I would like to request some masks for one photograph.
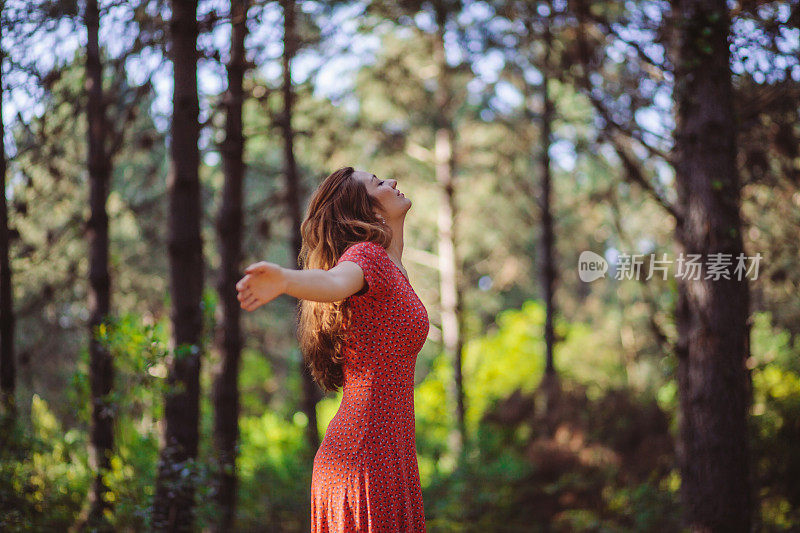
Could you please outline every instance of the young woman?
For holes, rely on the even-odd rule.
[[[398,182],[348,167],[332,172],[315,191],[301,227],[303,242],[299,260],[302,270],[285,269],[273,263],[261,262],[250,265],[237,285],[241,307],[250,312],[285,292],[301,300],[298,336],[305,360],[316,382],[327,392],[343,388],[343,400],[327,431],[314,460],[311,488],[311,533],[336,532],[425,532],[425,523],[415,443],[413,380],[416,358],[427,337],[429,323],[427,311],[411,285],[401,263],[404,219],[413,202],[395,188]]]

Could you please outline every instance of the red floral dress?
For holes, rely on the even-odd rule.
[[[371,242],[359,242],[348,247],[337,262],[352,261],[361,266],[368,287],[348,298],[353,314],[347,330],[353,335],[343,348],[344,396],[338,411],[330,423],[314,460],[311,488],[311,533],[378,532],[426,532],[418,464],[416,456],[413,381],[416,358],[426,339],[429,328],[427,311],[408,280],[381,245]]]

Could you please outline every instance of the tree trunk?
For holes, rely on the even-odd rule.
[[[455,221],[456,212],[455,199],[455,153],[454,144],[455,136],[452,122],[449,68],[446,62],[444,44],[444,29],[445,17],[440,15],[434,45],[434,60],[438,69],[438,81],[435,97],[436,104],[439,112],[436,118],[434,155],[435,159],[435,174],[439,189],[438,232],[438,247],[440,271],[441,315],[443,344],[444,352],[453,363],[454,373],[454,380],[451,386],[451,395],[456,408],[457,434],[453,435],[452,444],[455,452],[460,453],[466,443],[465,406],[462,373],[462,356],[463,340],[461,330],[461,301],[458,283],[458,262],[456,250]]]
[[[543,402],[542,410],[551,416],[559,389],[559,382],[554,365],[554,317],[555,313],[554,298],[554,290],[556,279],[556,272],[554,254],[554,226],[551,203],[552,181],[549,151],[552,142],[551,135],[554,112],[553,105],[549,92],[550,53],[552,40],[548,20],[544,25],[544,53],[542,73],[543,77],[541,89],[543,102],[540,158],[541,174],[541,188],[539,202],[541,217],[541,282],[546,314],[544,332],[546,352],[545,370],[541,385]]]
[[[691,531],[746,532],[750,530],[753,501],[749,472],[750,464],[746,423],[749,403],[748,378],[745,362],[749,355],[749,298],[747,278],[739,280],[730,268],[731,279],[678,279],[678,380],[681,412],[679,458],[682,497],[687,525]],[[736,135],[727,39],[730,22],[725,0],[682,0],[674,4],[678,43],[674,91],[677,108],[675,140],[676,181],[680,214],[677,230],[679,251],[684,254],[700,254],[704,265],[717,253],[730,254],[734,268],[743,248],[739,210],[740,186],[736,163]],[[705,269],[699,278],[708,277]]]
[[[197,0],[172,0],[171,37],[171,55],[174,73],[173,114],[171,126],[170,165],[168,178],[169,206],[168,214],[172,335],[169,350],[168,390],[165,395],[164,432],[154,505],[153,527],[158,530],[188,530],[192,528],[194,500],[194,463],[198,448],[200,355],[202,351],[203,316],[201,305],[204,271],[200,225],[202,216],[199,179],[197,61]]]
[[[294,97],[291,76],[291,62],[297,50],[298,45],[296,31],[296,7],[295,0],[283,0],[284,22],[283,84],[282,88],[284,108],[282,118],[283,123],[285,176],[287,189],[286,201],[288,205],[292,235],[293,257],[298,258],[302,243],[301,231],[302,211],[299,176],[294,155],[294,133],[292,125],[293,105]],[[303,364],[301,356],[301,376],[303,388],[303,403],[302,408],[307,417],[306,436],[310,450],[315,453],[320,444],[316,407],[320,394],[307,367]],[[298,303],[295,299],[295,309]]]
[[[16,415],[15,388],[16,382],[16,372],[14,346],[14,336],[15,320],[12,299],[11,273],[9,259],[9,252],[10,244],[6,195],[0,201],[0,401],[3,411],[4,422],[11,424],[15,423]],[[6,191],[6,156],[4,142],[4,127],[2,116],[3,93],[0,89],[0,183],[2,190]],[[0,88],[2,88],[2,67],[6,53],[0,47]],[[2,28],[0,28],[0,42],[2,38]],[[0,3],[0,11],[4,5]],[[5,435],[11,434],[5,431]]]
[[[90,216],[87,233],[89,256],[89,348],[90,362],[89,373],[92,404],[92,414],[90,436],[90,456],[95,478],[89,494],[89,506],[88,525],[93,526],[106,523],[105,512],[113,506],[104,496],[108,489],[104,477],[110,469],[110,461],[114,443],[113,428],[113,406],[108,402],[113,383],[113,364],[110,354],[98,339],[98,328],[106,321],[110,308],[109,241],[108,216],[106,210],[111,169],[111,163],[106,149],[107,131],[104,96],[102,84],[103,78],[99,44],[99,12],[97,0],[88,0],[86,5],[85,22],[87,31],[86,68],[88,165],[90,188]]]
[[[244,98],[243,79],[246,68],[245,38],[247,33],[246,24],[249,0],[231,0],[231,49],[228,67],[228,86],[224,102],[226,109],[226,137],[222,147],[222,157],[225,177],[222,200],[217,226],[221,258],[220,275],[217,288],[220,302],[220,315],[216,336],[222,359],[216,375],[214,387],[214,436],[219,470],[216,497],[219,513],[216,531],[224,532],[233,530],[235,514],[237,481],[236,464],[236,449],[239,437],[239,398],[238,381],[242,343],[240,316],[241,309],[236,294],[235,285],[239,277],[242,252],[243,212],[243,184],[245,169],[243,158],[244,145],[242,111]]]

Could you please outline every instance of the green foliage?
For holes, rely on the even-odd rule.
[[[488,406],[517,389],[528,392],[533,390],[541,378],[544,368],[544,343],[542,335],[545,313],[541,303],[532,300],[525,302],[521,310],[506,310],[497,317],[497,331],[468,343],[464,351],[464,380],[470,384],[466,389],[467,422],[473,430]]]
[[[35,394],[32,399],[30,429],[14,428],[0,450],[0,531],[50,531],[64,529],[70,525],[82,506],[83,498],[91,479],[87,461],[85,433],[75,430],[65,431],[44,400]]]
[[[499,317],[494,331],[469,343],[464,350],[465,387],[468,392],[469,443],[463,457],[448,456],[448,437],[454,428],[446,386],[452,376],[452,366],[440,355],[429,374],[416,389],[417,446],[429,531],[544,531],[548,522],[554,530],[658,531],[668,523],[677,528],[677,486],[669,483],[669,475],[634,484],[615,481],[619,467],[601,458],[615,455],[614,447],[621,446],[613,429],[600,427],[608,424],[607,405],[627,406],[625,410],[612,412],[616,427],[629,428],[642,418],[638,402],[619,403],[619,392],[609,396],[610,389],[625,377],[618,354],[597,341],[605,335],[583,324],[557,324],[556,330],[563,339],[557,351],[563,380],[596,385],[589,405],[577,404],[572,414],[565,410],[562,421],[582,426],[584,436],[593,440],[584,444],[585,451],[567,449],[557,452],[570,458],[551,478],[536,461],[551,461],[546,454],[540,458],[533,452],[536,442],[549,443],[541,428],[527,415],[523,422],[511,424],[490,421],[485,416],[513,393],[535,394],[543,373],[543,332],[544,312],[541,302],[527,301],[520,310],[508,310]],[[556,440],[546,446],[560,446]],[[613,398],[616,403],[609,404],[607,398]]]
[[[800,439],[800,341],[793,339],[788,332],[772,325],[772,318],[769,313],[756,313],[751,335],[752,353],[748,366],[752,369],[753,398],[752,415],[749,420],[753,455],[757,468],[762,521],[769,529],[777,531],[788,530],[800,524],[800,489],[796,481],[800,476],[800,456],[797,452],[797,444]]]
[[[138,530],[147,526],[149,517],[148,509],[152,498],[158,447],[157,422],[161,415],[161,385],[165,353],[164,324],[143,325],[140,318],[132,313],[119,318],[110,318],[96,329],[97,338],[112,355],[115,366],[115,384],[108,400],[115,410],[115,449],[111,459],[111,469],[105,479],[109,489],[105,496],[114,506],[114,513],[109,517],[116,528]],[[45,401],[37,395],[33,396],[31,407],[31,427],[29,431],[18,429],[11,445],[3,450],[19,450],[18,456],[3,455],[1,490],[16,496],[2,499],[8,530],[54,530],[67,528],[73,524],[81,510],[92,479],[88,458],[88,421],[91,414],[90,409],[88,377],[88,350],[83,350],[80,363],[72,378],[73,387],[68,398],[73,409],[83,421],[82,426],[65,431]]]
[[[322,438],[327,427],[337,412],[343,397],[343,393],[340,391],[333,395],[329,395],[323,398],[317,405],[317,418],[321,434],[320,438]]]
[[[163,413],[162,401],[167,372],[166,365],[168,339],[166,320],[152,323],[133,313],[127,313],[119,317],[111,318],[105,327],[101,326],[99,333],[101,340],[112,355],[115,367],[115,378],[111,401],[116,407],[115,434],[115,451],[111,461],[112,470],[107,479],[114,504],[113,523],[117,528],[143,529],[149,525],[150,514],[149,509],[153,498],[159,445],[158,423]]]
[[[245,348],[242,353],[241,368],[239,380],[239,386],[241,397],[240,403],[242,416],[254,416],[263,412],[264,406],[269,400],[277,385],[270,361],[262,354],[250,349]]]
[[[435,361],[431,370],[423,382],[415,388],[415,415],[416,419],[418,463],[423,487],[429,484],[436,473],[441,471],[451,472],[455,466],[455,458],[448,451],[448,437],[455,428],[450,399],[446,388],[452,377],[452,364],[441,354]]]
[[[241,488],[239,492],[240,502],[238,522],[242,530],[253,530],[266,523],[281,524],[281,531],[302,531],[307,519],[311,476],[308,451],[304,433],[305,423],[297,417],[287,420],[272,412],[267,411],[260,417],[251,416],[241,419],[241,444],[239,460],[239,468]]]
[[[470,371],[464,375],[470,395],[470,443],[461,458],[448,453],[453,426],[446,386],[452,376],[452,366],[442,355],[436,358],[427,377],[416,387],[417,451],[430,531],[484,531],[501,522],[507,531],[528,531],[531,523],[550,523],[552,530],[657,531],[666,524],[677,526],[679,477],[674,469],[664,475],[633,483],[619,481],[613,467],[564,466],[553,479],[546,477],[532,456],[532,444],[542,438],[541,428],[528,422],[510,426],[486,420],[485,415],[518,389],[534,395],[541,372],[541,305],[530,301],[517,311],[506,311],[493,332],[467,346],[465,360]],[[97,332],[115,358],[116,448],[107,479],[114,508],[112,522],[119,531],[148,529],[159,450],[156,422],[161,413],[166,337],[166,323],[144,324],[136,315],[124,315]],[[254,352],[245,352],[242,401],[251,413],[242,415],[238,469],[240,477],[237,527],[241,530],[255,529],[267,519],[285,531],[305,530],[311,466],[304,435],[305,419],[296,412],[257,408],[266,402],[263,388],[273,378],[269,361]],[[91,482],[85,427],[65,430],[43,399],[33,396],[30,432],[18,428],[3,449],[0,464],[0,498],[4,532],[67,528],[78,515]],[[793,450],[799,436],[793,422],[800,417],[800,378],[797,343],[785,332],[771,326],[769,314],[758,313],[752,331],[754,396],[752,434],[762,490],[761,509],[764,524],[775,530],[788,529],[798,522],[794,483],[799,467]],[[613,358],[601,349],[589,350],[585,326],[574,324],[562,328],[565,372],[590,382],[601,379],[613,367]],[[613,430],[603,409],[609,388],[575,421],[603,427],[586,427],[586,437],[611,449],[622,445],[617,436],[639,420],[633,411],[614,411]],[[197,485],[198,527],[213,521],[213,473],[205,453],[187,471]],[[77,408],[86,403],[88,391],[84,362],[74,378],[73,405]],[[318,407],[321,430],[326,427],[341,402],[340,394],[326,397]],[[662,407],[674,407],[674,391],[660,390]],[[209,442],[210,405],[205,405],[204,441]],[[625,409],[639,409],[632,400]]]

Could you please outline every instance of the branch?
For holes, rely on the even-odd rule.
[[[636,159],[614,134],[601,133],[600,137],[610,141],[621,160],[625,171],[625,176],[630,182],[638,184],[668,212],[676,221],[680,220],[680,216],[676,206],[667,200],[665,192],[645,178],[645,174],[641,167],[636,161]]]
[[[646,54],[639,43],[623,38],[620,34],[618,30],[613,27],[613,23],[597,14],[593,14],[590,10],[586,10],[585,14],[587,18],[598,25],[603,32],[612,34],[617,39],[635,50],[639,59],[661,71],[661,75],[668,70],[664,63],[657,62]]]
[[[578,54],[581,67],[578,77],[578,87],[588,98],[597,111],[609,125],[629,139],[634,139],[649,151],[651,155],[657,156],[672,164],[671,156],[649,145],[633,132],[628,130],[613,120],[608,111],[600,100],[592,94],[592,86],[588,76],[590,51],[585,32],[585,20],[589,11],[585,2],[579,2],[577,15],[579,22],[579,28],[577,35],[579,54]],[[677,208],[668,201],[662,191],[657,191],[653,185],[647,180],[640,166],[636,163],[634,158],[611,131],[605,128],[600,131],[599,137],[607,138],[612,144],[616,152],[621,159],[625,170],[625,176],[628,180],[641,186],[680,224],[681,219]]]
[[[665,331],[656,320],[656,315],[662,306],[657,304],[657,299],[653,292],[651,284],[643,277],[637,280],[642,283],[644,295],[644,300],[651,311],[648,318],[648,325],[654,336],[656,342],[661,349],[666,353],[675,353],[677,339],[671,341]],[[618,215],[620,210],[616,195],[616,191],[612,188],[608,197],[611,204],[611,210],[612,222],[617,232],[621,243],[630,243],[630,240],[626,236],[623,225]]]

